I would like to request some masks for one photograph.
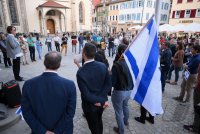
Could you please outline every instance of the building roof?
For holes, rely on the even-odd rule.
[[[48,1],[44,3],[43,4],[38,6],[39,7],[48,7],[61,8],[69,8],[65,6],[60,4],[53,1]]]
[[[106,6],[111,5],[109,4],[113,4],[125,2],[131,1],[133,0],[121,0],[111,1],[111,0],[108,2],[106,2]],[[103,3],[101,3],[95,6],[99,7],[103,6]]]
[[[100,1],[102,0],[93,0],[93,3],[94,7],[95,7],[102,2]]]

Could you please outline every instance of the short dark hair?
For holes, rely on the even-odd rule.
[[[171,42],[168,41],[164,42],[165,46],[167,46],[169,48],[170,47],[170,43]]]
[[[118,48],[118,53],[121,57],[122,53],[124,53],[125,49],[126,51],[127,45],[121,44],[123,45],[119,45]]]
[[[60,67],[60,65],[62,57],[60,53],[55,51],[50,51],[52,52],[48,52],[45,56],[44,64],[47,69],[56,70]]]
[[[197,53],[200,53],[200,45],[194,45],[193,48],[196,52],[197,50]]]
[[[15,28],[16,30],[16,27],[12,26],[8,26],[7,29],[7,33],[11,34],[12,33],[12,29]]]
[[[96,46],[94,44],[90,43],[86,43],[83,49],[83,52],[87,58],[91,59],[95,57],[96,51]]]

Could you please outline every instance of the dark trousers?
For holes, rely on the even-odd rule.
[[[147,111],[142,105],[140,108],[141,116],[139,117],[143,120],[147,119],[146,118]],[[153,117],[149,112],[149,116],[152,121],[154,119],[154,115]]]
[[[30,55],[31,61],[35,61],[35,47],[33,46],[29,46]]]
[[[57,42],[55,42],[56,51],[60,52],[60,44]]]
[[[21,78],[20,77],[19,75],[20,71],[20,57],[15,58],[17,59],[13,59],[13,72],[15,79]]]
[[[86,112],[84,113],[87,121],[88,123],[89,129],[90,129],[92,134],[103,134],[103,125],[102,120],[103,108],[99,108],[94,112]]]
[[[161,80],[162,88],[162,92],[164,92],[165,87],[166,83],[167,82],[165,82],[167,78],[167,74],[169,70],[169,68],[167,67],[161,67]]]
[[[113,58],[114,52],[114,47],[112,47],[108,49],[109,53],[109,57],[112,56]]]
[[[48,51],[52,51],[52,47],[51,42],[47,42]]]
[[[7,53],[6,52],[2,52],[3,54],[4,59],[4,63],[7,68],[8,64],[10,67],[12,65],[11,62],[10,58],[7,57]]]

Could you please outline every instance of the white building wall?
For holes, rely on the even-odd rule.
[[[120,3],[119,4],[119,16],[118,23],[121,24],[122,24],[126,22],[132,22],[136,24],[141,24],[141,22],[142,22],[142,24],[146,23],[150,17],[154,14],[155,10],[156,3],[155,2],[157,1],[153,0],[150,2],[153,4],[149,4],[152,6],[147,7],[147,2],[150,0],[145,0],[144,3],[144,9],[143,6],[139,7],[139,2],[138,0],[136,1],[131,1]],[[167,3],[168,4],[168,8],[161,7],[161,15],[165,15],[166,16],[164,20],[162,16],[161,18],[163,19],[159,22],[162,23],[168,23],[169,14],[170,6],[170,0],[164,0],[161,2],[165,4],[164,5]],[[127,16],[129,13],[130,20],[128,20]],[[123,9],[122,7],[122,3],[125,7]],[[134,8],[133,6],[133,2],[135,2]],[[142,13],[143,13],[143,17],[142,17]],[[136,17],[139,16],[141,17]],[[122,16],[123,14],[123,18]],[[140,20],[142,19],[142,21]]]

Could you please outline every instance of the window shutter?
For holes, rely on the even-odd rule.
[[[196,9],[192,9],[191,11],[190,18],[195,18],[196,13]]]
[[[185,12],[185,10],[181,10],[180,14],[180,18],[184,18]]]
[[[175,18],[175,11],[173,11],[172,18]]]
[[[187,2],[193,2],[193,0],[187,0]]]
[[[177,0],[177,3],[182,3],[182,0]]]

